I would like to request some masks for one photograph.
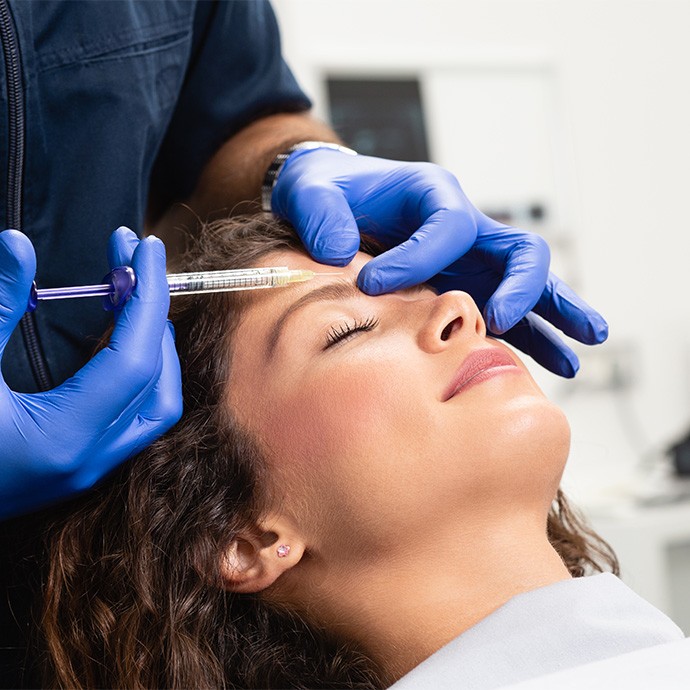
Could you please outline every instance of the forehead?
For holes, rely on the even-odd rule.
[[[257,267],[286,266],[290,269],[297,269],[308,270],[321,274],[308,281],[301,283],[294,283],[285,287],[257,290],[248,293],[250,298],[246,308],[244,321],[255,318],[270,318],[273,313],[272,321],[295,301],[307,293],[330,283],[347,281],[352,282],[356,279],[361,269],[373,257],[362,252],[358,252],[350,264],[341,267],[326,265],[317,262],[304,253],[296,250],[286,250],[271,253],[258,262]]]
[[[286,265],[290,268],[295,268],[311,270],[317,273],[342,273],[338,278],[343,279],[355,278],[361,269],[372,257],[364,252],[357,252],[351,263],[345,266],[333,266],[320,263],[316,261],[302,251],[294,250],[283,250],[285,251],[274,252],[263,258],[260,262],[260,266]]]

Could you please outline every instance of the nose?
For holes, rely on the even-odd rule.
[[[473,299],[467,293],[459,291],[449,291],[435,297],[427,302],[426,308],[418,334],[418,343],[420,348],[426,352],[433,353],[441,352],[454,345],[460,339],[483,338],[487,335],[484,321]]]

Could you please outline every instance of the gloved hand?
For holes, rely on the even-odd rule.
[[[26,512],[90,487],[123,460],[144,448],[179,419],[182,406],[180,372],[172,333],[167,324],[169,294],[165,277],[165,248],[158,238],[148,238],[140,242],[132,231],[120,227],[111,237],[109,255],[112,265],[131,264],[139,278],[133,296],[116,317],[116,324],[108,345],[71,378],[51,391],[32,394],[14,393],[0,377],[0,517],[7,517]],[[0,232],[0,359],[11,334],[25,311],[36,264],[33,247],[27,237],[14,230]]]
[[[359,248],[359,232],[373,236],[390,249],[365,265],[357,281],[363,292],[375,295],[427,282],[442,291],[457,289],[470,293],[482,310],[489,332],[502,337],[554,373],[571,378],[580,366],[575,354],[537,314],[569,336],[589,345],[603,342],[609,333],[606,321],[549,271],[550,249],[541,237],[494,221],[477,210],[468,200],[454,175],[431,163],[408,163],[363,156],[355,156],[325,148],[295,151],[285,162],[272,193],[272,211],[293,223],[310,253],[317,261],[334,265],[347,265]]]

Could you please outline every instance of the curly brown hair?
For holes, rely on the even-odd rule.
[[[381,670],[348,640],[337,639],[290,612],[265,602],[257,595],[229,593],[221,585],[219,556],[236,534],[250,528],[268,501],[263,492],[265,463],[257,444],[234,420],[224,400],[231,377],[232,334],[247,298],[243,293],[220,293],[173,299],[172,315],[183,373],[184,415],[173,429],[86,496],[53,531],[50,541],[50,565],[41,624],[48,658],[47,685],[63,688],[384,688]],[[301,246],[293,230],[269,216],[263,215],[214,222],[205,228],[182,264],[187,271],[248,267],[272,252]],[[618,564],[611,548],[586,526],[559,490],[547,520],[548,537],[574,577],[607,568],[618,574]],[[378,254],[377,247],[364,242],[364,250]]]

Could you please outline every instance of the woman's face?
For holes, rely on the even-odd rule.
[[[234,338],[229,401],[237,418],[266,449],[274,506],[293,520],[314,552],[351,561],[380,557],[424,537],[433,528],[467,529],[520,508],[534,508],[545,516],[557,488],[568,451],[569,428],[561,412],[546,399],[516,355],[501,342],[487,337],[482,317],[468,294],[454,291],[439,295],[425,286],[373,298],[359,291],[355,283],[359,270],[371,257],[360,252],[348,267],[337,269],[317,264],[300,252],[287,251],[267,256],[262,265],[284,265],[331,274],[286,288],[253,292]]]

